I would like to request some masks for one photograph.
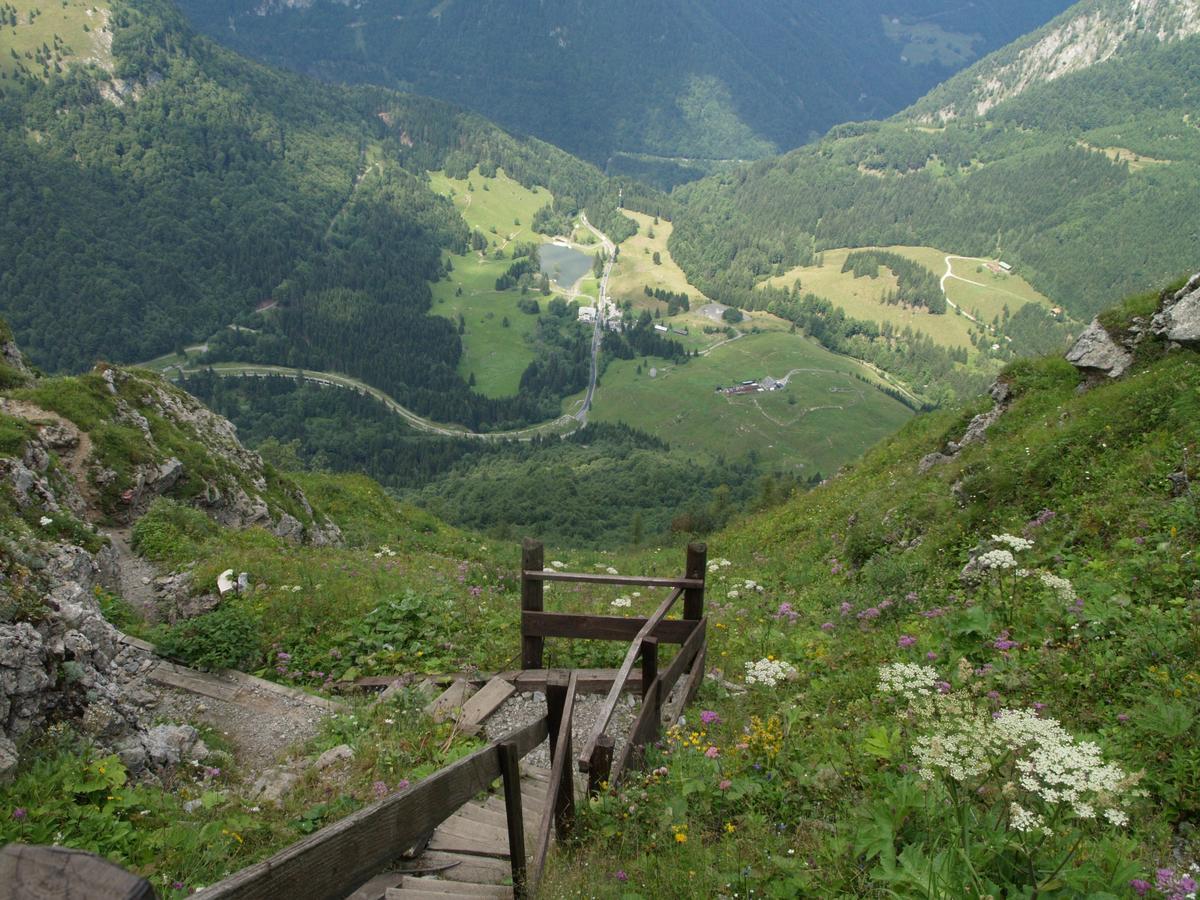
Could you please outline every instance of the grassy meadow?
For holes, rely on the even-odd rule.
[[[739,458],[753,450],[766,464],[804,473],[830,474],[903,424],[912,415],[906,407],[874,388],[875,376],[858,362],[835,355],[809,340],[781,332],[745,335],[683,365],[671,366],[655,361],[614,361],[607,367],[597,393],[592,417],[598,421],[622,421],[661,437],[680,449]],[[770,375],[780,380],[795,370],[785,390],[736,396],[717,393],[716,388]]]
[[[824,251],[821,265],[798,267],[763,283],[773,287],[790,287],[799,279],[803,290],[826,298],[854,318],[890,323],[898,329],[908,327],[929,337],[942,346],[967,348],[974,352],[970,339],[973,322],[951,308],[943,315],[933,315],[922,309],[882,303],[883,295],[897,286],[897,278],[885,268],[878,278],[855,278],[851,272],[842,273],[841,268],[852,248]],[[1001,314],[1006,304],[1011,314],[1027,303],[1038,303],[1048,308],[1053,304],[1017,274],[997,275],[985,268],[983,261],[955,258],[951,260],[951,271],[956,277],[947,279],[944,285],[948,298],[970,315],[976,315],[985,324]],[[946,252],[930,247],[893,246],[884,248],[922,264],[940,278],[946,271]]]
[[[17,9],[15,25],[8,21],[0,25],[0,78],[10,78],[22,65],[25,71],[40,76],[55,73],[72,63],[93,62],[107,68],[111,66],[111,33],[106,29],[110,11],[106,3],[89,0],[59,0],[55,2],[34,2],[30,0],[8,0],[6,6]],[[49,53],[41,51],[44,45]],[[35,58],[41,53],[41,61]]]
[[[519,295],[516,291],[496,292],[494,283],[512,263],[509,253],[498,259],[493,255],[514,242],[541,242],[545,239],[531,230],[530,223],[536,210],[554,199],[544,188],[527,189],[499,170],[494,178],[483,177],[477,167],[464,179],[452,179],[443,172],[430,173],[431,188],[437,193],[450,197],[470,228],[483,232],[490,244],[487,251],[448,256],[454,268],[448,281],[433,283],[434,303],[432,312],[457,322],[461,315],[464,321],[463,354],[457,371],[465,378],[475,375],[477,391],[493,398],[516,394],[522,373],[535,356],[526,338],[536,327],[536,316],[520,312],[515,305]]]

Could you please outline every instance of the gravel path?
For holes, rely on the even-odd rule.
[[[516,693],[498,709],[485,723],[485,731],[489,740],[496,740],[514,729],[530,723],[546,715],[547,710],[544,693]],[[573,749],[577,754],[587,739],[607,694],[581,694],[576,697],[572,726]],[[614,759],[619,758],[639,707],[639,699],[632,694],[626,692],[620,698],[606,732],[615,738]],[[532,751],[525,759],[533,767],[550,768],[548,739]]]

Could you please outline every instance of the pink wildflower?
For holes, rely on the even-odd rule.
[[[710,759],[716,759],[719,755],[719,749],[715,746],[710,746],[705,752],[705,756]]]

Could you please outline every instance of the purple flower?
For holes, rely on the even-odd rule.
[[[183,882],[179,881],[174,881],[172,884],[172,889],[177,890],[184,890],[186,886]]]
[[[1130,888],[1139,896],[1145,896],[1151,888],[1151,884],[1143,879],[1132,879],[1129,884]]]
[[[292,657],[289,653],[281,651],[277,653],[277,659],[284,662],[290,661]]]
[[[700,717],[703,724],[707,726],[720,722],[720,717],[717,712],[710,710],[703,710]]]
[[[477,598],[482,595],[482,588],[478,586],[471,586],[469,590],[470,597]]]
[[[794,624],[799,616],[790,603],[785,602],[780,604],[774,618],[777,620],[782,620],[786,618],[790,624]]]
[[[1032,705],[1035,712],[1040,713],[1046,708],[1046,704],[1040,702],[1036,702],[1032,704]]]
[[[617,881],[624,883],[628,881],[628,877],[627,873],[623,870],[617,870],[613,876]]]
[[[26,819],[28,815],[27,809],[23,807],[16,807],[11,814],[12,819],[18,821],[22,821]]]
[[[935,685],[938,691],[943,694],[948,694],[951,690],[951,686],[948,682],[944,681],[938,681]]]
[[[934,661],[938,658],[938,654],[934,651],[930,651],[926,653],[926,659],[930,661]]]
[[[988,692],[986,696],[991,700],[995,702],[1000,702],[1001,696],[998,691],[993,690]]]
[[[995,649],[1006,652],[1013,649],[1019,648],[1021,644],[1010,639],[1010,634],[1008,630],[1003,630],[994,642],[993,645]]]
[[[945,609],[940,607],[937,607],[920,612],[920,615],[925,618],[930,619],[941,617],[945,614]]]
[[[1129,714],[1125,713],[1117,714],[1117,721],[1121,723],[1127,723],[1131,718]]]
[[[821,630],[825,632],[831,632],[835,629],[834,623],[830,622],[824,622],[820,627]]]
[[[858,613],[857,619],[868,621],[877,618],[881,615],[880,609],[876,607],[870,607]]]
[[[900,637],[897,642],[898,645],[902,650],[910,647],[917,643],[917,639],[910,635],[905,634]]]
[[[880,610],[885,610],[889,608],[893,605],[893,601],[889,598],[885,598],[884,600],[880,602],[879,607]]]
[[[381,799],[389,793],[388,785],[384,781],[378,780],[372,783],[372,790],[376,798]]]
[[[840,606],[840,611],[843,616],[851,613],[852,609],[852,605],[848,602],[843,602]]]
[[[406,789],[411,786],[411,782],[407,779],[401,779],[398,783],[396,787],[396,791],[401,791]]]
[[[909,602],[914,602],[919,599],[919,595],[915,592],[910,592],[906,595],[905,600]]]

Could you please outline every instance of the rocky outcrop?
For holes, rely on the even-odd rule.
[[[988,391],[994,403],[992,408],[972,418],[962,436],[956,441],[948,441],[942,451],[937,451],[926,455],[918,462],[918,472],[923,474],[936,466],[951,460],[965,447],[983,441],[989,428],[1001,417],[1008,406],[1012,396],[1011,388],[1006,382],[996,381]]]
[[[1156,336],[1175,344],[1193,347],[1200,346],[1200,273],[1196,273],[1182,289],[1165,299],[1161,310],[1151,320],[1151,332]]]
[[[160,725],[152,727],[147,709],[157,698],[137,686],[157,661],[148,651],[125,643],[120,633],[103,617],[94,590],[101,571],[95,557],[81,548],[62,543],[38,548],[45,556],[44,566],[36,573],[26,573],[24,591],[41,602],[32,616],[0,626],[0,779],[20,761],[17,750],[24,739],[56,722],[71,721],[84,736],[119,754],[125,765],[135,774],[177,764],[183,758],[199,758],[207,752],[194,729],[187,726]],[[15,599],[7,578],[0,585],[0,602]]]
[[[1088,376],[1097,377],[1118,378],[1133,364],[1133,353],[1114,339],[1098,319],[1094,319],[1066,355],[1066,360]]]

